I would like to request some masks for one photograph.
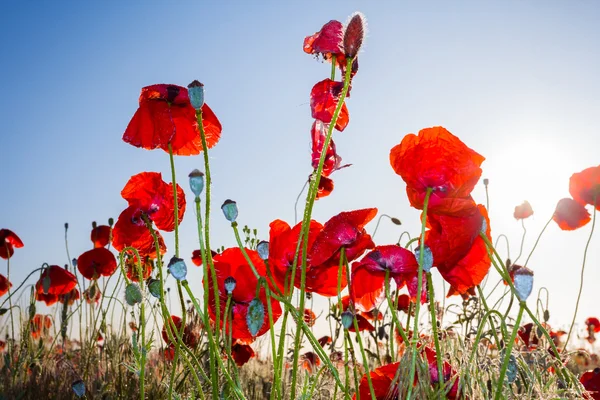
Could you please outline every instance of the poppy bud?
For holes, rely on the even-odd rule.
[[[183,259],[173,256],[170,261],[167,268],[174,278],[180,281],[185,279],[187,274],[187,267]]]
[[[390,221],[396,225],[400,226],[402,224],[400,220],[397,218],[396,217],[392,217]]]
[[[258,244],[256,249],[259,255],[262,260],[267,260],[269,257],[269,242],[267,241],[260,241]]]
[[[484,178],[483,181],[485,187],[486,185],[486,188],[489,184],[489,180],[488,178]]]
[[[197,169],[194,169],[189,175],[189,179],[190,187],[192,191],[195,195],[197,197],[199,197],[202,192],[204,188],[204,173],[203,173]]]
[[[96,221],[92,221],[92,226],[94,230],[97,226],[97,225]]]
[[[108,224],[111,228],[112,227],[114,223],[114,220],[111,216],[108,220]]]
[[[78,398],[85,396],[86,390],[85,383],[81,380],[77,380],[72,383],[72,389],[75,394]]]
[[[236,286],[236,279],[230,276],[229,277],[225,279],[224,284],[227,294],[231,294],[235,288]]]
[[[150,294],[156,298],[160,298],[160,281],[155,279],[150,279],[148,282],[148,287]]]
[[[361,13],[357,12],[352,15],[348,23],[344,32],[343,43],[345,55],[349,58],[354,58],[360,49],[364,40],[365,32],[365,18]]]
[[[230,222],[235,222],[237,218],[238,214],[238,210],[236,202],[232,200],[229,199],[225,201],[221,207],[222,210],[226,219]]]
[[[264,323],[264,318],[265,314],[263,305],[259,299],[256,298],[251,301],[249,305],[248,310],[246,317],[246,321],[247,325],[249,331],[253,337],[257,335],[261,328]]]
[[[128,305],[132,306],[138,303],[141,303],[143,299],[142,298],[142,294],[140,288],[137,284],[133,283],[127,286],[125,292],[125,299]]]
[[[424,272],[430,272],[430,271],[433,266],[433,255],[431,250],[426,244],[424,247],[423,259],[423,263],[422,267]],[[420,258],[420,249],[415,250],[415,256],[418,261]]]
[[[352,313],[349,311],[344,311],[341,315],[341,322],[345,329],[349,329],[352,326],[354,317],[353,313]]]
[[[520,301],[526,301],[532,291],[533,285],[533,271],[528,268],[524,267],[514,269],[514,283],[516,294]]]
[[[188,94],[191,104],[196,110],[200,110],[204,104],[204,85],[197,80],[195,80],[188,85]]]
[[[65,222],[65,230],[69,229],[69,223],[67,222]]]

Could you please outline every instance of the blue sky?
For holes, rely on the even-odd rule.
[[[485,2],[309,2],[41,2],[37,4],[12,1],[0,5],[0,44],[4,95],[0,97],[0,153],[3,164],[0,227],[14,230],[26,244],[11,260],[12,282],[20,282],[28,272],[44,263],[66,264],[62,225],[68,221],[70,252],[75,257],[90,248],[89,235],[92,220],[104,223],[111,216],[116,219],[126,205],[119,193],[130,176],[142,171],[159,171],[168,181],[169,163],[166,152],[137,150],[120,139],[136,108],[141,87],[157,83],[187,84],[196,78],[205,84],[206,100],[223,124],[222,140],[210,153],[214,182],[213,199],[216,206],[229,197],[238,201],[241,222],[259,230],[260,237],[268,238],[268,223],[278,217],[293,223],[293,204],[310,170],[310,126],[309,91],[315,83],[329,76],[329,66],[302,52],[302,40],[332,18],[344,21],[353,11],[363,11],[370,26],[349,102],[350,120],[349,128],[335,136],[338,152],[351,167],[335,173],[336,191],[316,205],[314,218],[323,222],[340,211],[370,207],[403,220],[402,230],[383,219],[376,237],[377,244],[394,243],[404,228],[415,234],[419,231],[418,211],[409,208],[402,179],[389,167],[389,150],[408,133],[441,124],[486,158],[483,176],[490,179],[492,233],[509,235],[512,253],[517,254],[522,230],[511,214],[515,206],[528,199],[536,212],[527,222],[526,255],[560,198],[568,196],[569,175],[600,163],[597,112],[600,107],[599,5],[595,2],[509,1]],[[568,324],[573,310],[585,242],[591,226],[575,232],[562,232],[552,223],[528,265],[536,271],[535,289],[545,286],[550,290],[551,323]],[[600,282],[600,238],[592,241],[579,321],[598,313],[594,283]],[[232,246],[235,240],[217,206],[213,216],[213,244]],[[203,169],[202,157],[176,158],[177,175],[191,202],[186,175],[194,168]],[[181,226],[183,256],[198,247],[191,208]],[[473,192],[478,202],[486,203],[482,183]],[[191,285],[200,288],[199,270],[191,271]],[[168,244],[172,244],[172,235],[165,235]]]

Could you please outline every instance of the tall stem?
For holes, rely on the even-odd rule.
[[[525,307],[525,302],[520,302],[519,312],[509,341],[505,348],[505,352],[496,391],[495,400],[498,400],[502,398],[502,389],[504,384],[504,380],[510,359],[511,355],[512,348],[516,338],[517,333],[520,327],[520,323],[522,318]]]
[[[532,249],[525,262],[524,266],[526,267],[530,259],[540,240],[542,236],[546,229],[553,219],[554,218],[550,218],[544,226],[542,230],[538,236],[534,245]]]
[[[417,350],[417,346],[419,335],[419,324],[418,326],[420,308],[422,295],[422,284],[423,268],[425,245],[425,233],[428,203],[432,192],[432,188],[427,188],[427,190],[423,205],[423,210],[421,223],[422,225],[420,239],[419,264],[418,274],[417,295],[415,306],[415,313],[413,329],[413,335],[411,341],[411,363],[409,377],[408,381],[409,385],[407,399],[411,399],[412,389],[412,383],[414,380],[416,368]]]
[[[436,360],[438,371],[438,384],[440,388],[443,388],[444,383],[442,354],[439,342],[438,331],[437,326],[438,324],[435,306],[435,298],[433,284],[431,274],[430,272],[426,272],[427,285],[428,289],[429,297],[429,307],[431,318],[432,330],[432,334],[433,334],[436,353]]]

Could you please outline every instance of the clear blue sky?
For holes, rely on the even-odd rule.
[[[205,84],[206,100],[223,124],[222,139],[210,154],[214,183],[213,244],[231,246],[235,240],[218,207],[227,197],[238,201],[241,223],[259,229],[260,237],[268,237],[268,223],[277,218],[293,222],[293,203],[310,170],[310,126],[309,93],[314,83],[329,76],[329,68],[302,52],[302,40],[332,18],[342,20],[358,9],[368,18],[369,30],[349,101],[350,125],[334,137],[343,161],[354,165],[332,175],[337,187],[330,197],[318,202],[314,216],[322,222],[340,211],[375,206],[382,212],[400,218],[411,233],[418,233],[418,212],[408,207],[403,181],[389,167],[389,151],[406,133],[441,124],[486,158],[483,176],[490,179],[492,234],[509,234],[512,254],[517,254],[522,229],[512,216],[513,208],[527,198],[536,212],[527,225],[526,255],[560,198],[568,196],[568,177],[574,172],[600,164],[598,114],[600,107],[600,64],[599,35],[600,7],[596,1],[396,2],[214,2],[38,2],[3,2],[0,8],[0,38],[2,89],[0,100],[2,184],[0,199],[0,227],[14,230],[26,244],[12,257],[13,282],[18,283],[27,273],[44,262],[61,265],[67,262],[63,239],[63,222],[70,223],[70,252],[75,257],[90,248],[89,236],[92,219],[104,224],[109,216],[116,218],[126,205],[119,192],[130,176],[142,171],[160,171],[168,181],[169,165],[167,153],[137,149],[120,140],[135,110],[141,87],[157,83],[187,84],[196,78]],[[551,323],[568,323],[574,306],[583,250],[590,226],[575,232],[562,232],[552,223],[530,263],[536,274],[535,290],[543,285],[550,289]],[[600,276],[600,233],[592,240],[580,321],[591,314],[600,315],[594,295]],[[182,221],[182,254],[188,256],[198,246],[192,209]],[[176,158],[177,177],[188,194],[187,175],[193,168],[202,168],[202,157]],[[379,244],[395,243],[401,230],[383,219],[375,240]],[[479,202],[486,203],[482,183],[473,192]],[[199,270],[193,270],[190,279],[199,289]],[[172,251],[172,234],[165,237]]]

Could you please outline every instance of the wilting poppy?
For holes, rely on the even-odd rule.
[[[310,96],[310,102],[312,117],[328,125],[332,121],[333,115],[338,105],[338,102],[344,86],[344,82],[333,81],[330,79],[326,79],[313,86]],[[349,122],[349,113],[345,102],[341,108],[336,121],[335,129],[342,132],[347,126]]]
[[[555,211],[553,215],[553,219],[562,230],[574,230],[582,227],[588,223],[591,219],[590,214],[582,204],[570,198],[562,198],[557,204]]]
[[[585,320],[585,323],[589,330],[594,331],[592,332],[599,333],[600,331],[600,320],[599,322],[598,318],[593,317],[590,317]]]
[[[59,296],[57,295],[40,293],[36,291],[35,296],[36,301],[43,302],[48,306],[51,306],[55,304],[59,301]]]
[[[529,202],[528,201],[524,201],[521,205],[515,207],[514,214],[514,218],[518,220],[523,219],[525,219],[529,217],[534,213],[532,208]]]
[[[93,243],[95,248],[105,247],[110,243],[111,227],[107,225],[101,225],[97,226],[94,226],[91,232],[90,238]]]
[[[198,344],[200,339],[200,335],[194,328],[191,324],[187,324],[184,330],[182,338],[183,343],[187,346],[191,348],[195,348]],[[170,340],[167,331],[167,327],[163,326],[161,333],[163,340],[171,346],[176,344]],[[171,318],[178,332],[180,332],[182,323],[182,319],[178,316],[172,315]],[[172,330],[173,326],[171,324],[170,329],[172,336],[176,340],[177,336]]]
[[[44,269],[36,285],[36,289],[37,293],[44,294],[62,295],[70,292],[77,284],[77,279],[72,273],[61,267],[56,265],[52,265]]]
[[[319,120],[315,120],[311,128],[312,148],[312,167],[316,170],[318,166],[323,150],[324,143],[328,132],[329,123],[328,125]],[[349,164],[341,166],[342,157],[337,154],[335,143],[332,138],[329,144],[323,166],[322,172],[322,176],[328,177],[332,173],[337,170],[347,167]]]
[[[134,282],[140,282],[140,276],[138,268],[137,256],[130,254],[128,254],[125,259],[125,266],[126,274],[129,279]],[[142,279],[145,280],[149,278],[153,270],[153,264],[151,259],[147,256],[143,258],[141,264],[142,275]]]
[[[219,293],[220,311],[224,312],[228,296],[224,283],[227,278],[232,277],[238,283],[230,294],[231,298],[230,308],[232,315],[232,323],[227,325],[227,330],[231,329],[233,339],[251,340],[267,332],[270,328],[265,288],[261,287],[258,297],[264,308],[264,316],[262,324],[256,335],[252,335],[247,324],[247,319],[250,303],[255,299],[258,281],[239,247],[227,249],[213,258],[217,280],[217,284]],[[266,265],[255,250],[245,249],[259,276],[266,277]],[[209,292],[209,315],[212,321],[216,321],[216,300],[212,288]],[[273,322],[277,321],[282,311],[278,301],[271,299]],[[209,273],[208,287],[213,288],[212,277]],[[223,325],[222,314],[219,323]]]
[[[2,296],[7,293],[12,286],[12,284],[4,275],[0,274],[0,296]]]
[[[321,362],[320,358],[318,357],[316,353],[312,352],[308,352],[300,356],[300,358],[302,363],[302,367],[310,374],[312,374],[315,370],[317,368],[320,366]]]
[[[409,292],[413,298],[417,299],[418,263],[413,253],[407,249],[395,245],[377,246],[360,261],[352,264],[352,281],[350,292],[358,309],[362,311],[368,311],[379,305],[385,294],[384,287],[386,272],[388,271],[390,282],[393,278],[399,290],[408,283]],[[425,289],[425,284],[421,287]],[[427,292],[423,290],[423,295]]]
[[[236,341],[231,349],[231,354],[233,359],[238,367],[242,366],[250,360],[250,358],[255,357],[255,353],[251,346],[244,344],[239,343],[241,342]]]
[[[292,269],[296,250],[302,227],[302,222],[291,228],[285,221],[279,220],[275,220],[270,223],[268,268],[276,286],[283,294],[289,286],[292,278]],[[324,228],[321,224],[311,219],[309,226],[308,245],[309,250],[318,234]],[[302,246],[297,259],[297,264],[296,275],[294,279],[294,285],[300,289],[301,277],[302,253]],[[307,264],[307,272],[311,265]],[[311,286],[311,282],[308,282],[308,286]]]
[[[304,322],[310,327],[314,326],[317,317],[315,313],[310,309],[309,308],[305,308],[304,313]]]
[[[10,230],[6,229],[0,229],[0,258],[9,259],[14,253],[14,248],[22,248],[24,245],[20,238],[16,234]]]
[[[114,254],[110,251],[103,247],[99,247],[91,250],[87,251],[79,256],[77,262],[77,267],[81,275],[90,280],[98,279],[101,276],[111,276],[117,268],[117,263]]]
[[[318,339],[318,343],[319,343],[321,347],[323,347],[328,344],[332,343],[332,338],[329,336],[324,336]]]
[[[570,179],[569,186],[569,191],[574,200],[582,204],[589,204],[594,206],[600,211],[600,166],[595,167],[591,167],[586,169],[581,172],[573,174]]]
[[[345,73],[346,63],[346,57],[344,49],[344,34],[346,29],[340,21],[332,20],[322,26],[321,30],[312,35],[305,37],[303,45],[304,52],[308,54],[313,54],[317,56],[321,55],[325,60],[330,61],[334,55],[336,58],[336,63],[340,68],[343,74]],[[358,69],[358,61],[355,56],[352,67],[351,76],[355,75]]]
[[[85,300],[88,304],[97,303],[99,302],[102,296],[102,293],[96,281],[93,281],[91,285],[84,291],[83,296]]]
[[[322,176],[321,175],[319,182],[315,199],[320,199],[326,197],[330,195],[334,188],[334,181],[328,177]]]
[[[595,400],[600,400],[600,366],[592,371],[585,372],[581,377],[580,381],[584,387],[588,392],[589,395]]]
[[[170,143],[174,155],[198,155],[203,149],[195,111],[190,102],[187,88],[169,84],[158,84],[142,88],[139,103],[139,107],[130,122],[123,136],[124,141],[134,146],[150,150],[160,148],[168,152]],[[206,103],[202,107],[203,126],[208,148],[213,147],[219,140],[222,128],[220,123],[216,116]]]
[[[537,327],[537,326],[532,323],[528,323],[521,326],[517,332],[518,336],[529,350],[532,350],[538,347],[541,339],[541,333]]]
[[[405,136],[400,144],[392,148],[390,154],[390,162],[393,169],[407,184],[407,194],[412,206],[418,209],[422,209],[428,187],[433,189],[428,205],[428,209],[439,214],[455,215],[472,206],[473,201],[470,195],[482,172],[480,165],[486,159],[468,147],[458,138],[442,127],[434,127],[421,130],[418,135],[410,134]]]
[[[69,292],[69,293],[59,296],[59,300],[61,303],[69,305],[69,306],[74,304],[76,300],[80,300],[80,293],[78,289],[74,287],[74,289]]]

